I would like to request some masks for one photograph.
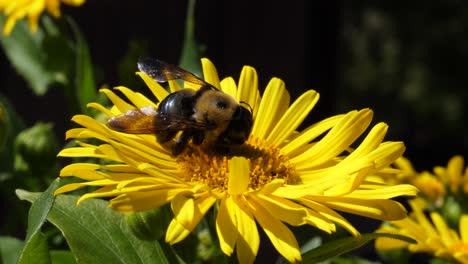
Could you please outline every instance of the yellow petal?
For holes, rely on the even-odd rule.
[[[131,109],[132,109],[136,108],[130,104],[126,102],[109,89],[100,89],[100,92],[104,93],[118,110],[119,110],[119,113],[123,113]]]
[[[343,197],[336,197],[316,196],[314,197],[310,197],[311,200],[318,202],[333,209],[353,214],[360,215],[371,218],[390,221],[402,219],[406,217],[406,209],[399,203],[395,201],[391,200],[378,199],[372,200],[366,200],[353,198]]]
[[[73,128],[75,129],[70,129],[66,132],[65,137],[66,139],[77,138],[87,138],[81,133],[83,132],[87,130],[88,129],[82,128]]]
[[[226,197],[228,198],[222,200],[219,207],[218,212],[216,219],[216,229],[218,237],[220,243],[220,247],[224,254],[230,256],[233,252],[235,244],[237,240],[238,235],[237,224],[236,220],[234,216],[234,210],[233,208],[234,204],[231,197]]]
[[[256,99],[259,92],[258,89],[258,77],[256,71],[253,67],[248,66],[244,66],[241,72],[238,88],[238,92],[236,98],[240,102],[244,102],[248,103],[252,107],[254,107],[256,103]]]
[[[447,165],[447,171],[448,177],[450,182],[458,183],[461,180],[462,174],[464,167],[464,160],[462,156],[460,155],[456,155],[450,159]]]
[[[275,145],[280,145],[285,139],[289,137],[292,132],[295,131],[318,101],[319,95],[316,91],[310,90],[300,96],[289,108],[286,112],[281,118],[267,137],[267,141]]]
[[[94,171],[101,168],[102,167],[98,164],[88,163],[75,163],[65,166],[60,172],[60,176],[68,176],[72,175],[77,171],[83,171],[81,170],[88,171]],[[103,177],[99,177],[100,180]]]
[[[187,229],[175,219],[173,219],[170,223],[167,229],[165,241],[171,245],[181,241],[188,236],[191,232],[191,231]]]
[[[459,222],[460,236],[462,240],[465,244],[468,244],[468,214],[463,214],[465,215],[462,215]]]
[[[290,162],[295,163],[297,170],[303,170],[307,168],[312,168],[329,161],[347,149],[362,133],[367,127],[369,125],[372,118],[372,111],[365,109],[360,111],[351,111],[344,117],[328,132],[324,138],[323,138],[307,151],[303,153],[303,154],[291,159]]]
[[[168,82],[170,90],[171,93],[176,92],[181,90],[182,88],[177,82],[177,80],[168,80]]]
[[[248,162],[245,158],[241,157],[233,157],[229,162],[229,174],[228,189],[228,193],[234,195],[238,194],[242,194],[247,191],[248,185],[250,180],[249,175],[249,166]]]
[[[298,226],[304,224],[307,216],[307,210],[301,205],[295,203],[287,199],[282,198],[273,196],[259,195],[251,195],[249,199],[254,199],[257,203],[267,210],[270,214],[275,216],[279,220],[287,223],[294,226]]]
[[[8,36],[12,32],[13,28],[15,25],[18,18],[10,15],[7,19],[5,25],[4,23],[3,34],[4,36]]]
[[[58,154],[59,157],[90,157],[104,159],[108,159],[110,158],[105,155],[103,155],[100,151],[95,148],[75,147],[71,147],[73,148],[68,148],[61,150]]]
[[[118,90],[124,94],[130,101],[130,102],[138,108],[140,108],[148,106],[152,106],[156,107],[156,104],[154,103],[142,94],[140,93],[135,92],[128,88],[121,86],[120,86],[113,88],[117,90]]]
[[[209,210],[216,200],[215,198],[209,195],[206,195],[196,199],[193,198],[184,193],[182,193],[173,198],[171,204],[174,215],[174,219],[187,230],[190,232],[193,230],[206,213]],[[185,238],[185,236],[177,236],[177,239],[170,237],[166,234],[166,241],[170,241],[171,245],[172,244],[176,243]],[[168,229],[168,233],[173,233],[173,232]]]
[[[359,231],[356,230],[353,225],[346,220],[346,219],[330,208],[312,200],[305,198],[299,199],[299,201],[305,205],[331,221],[332,221],[338,224],[347,230],[351,234],[355,237],[359,237],[360,235]],[[324,227],[319,225],[314,225],[317,227],[325,231],[326,231],[326,225],[324,229]]]
[[[136,74],[141,77],[153,94],[157,99],[159,102],[163,100],[169,94],[160,84],[150,77],[144,73],[142,72],[137,72]]]
[[[79,183],[72,183],[60,187],[54,191],[54,195],[58,195],[64,193],[73,191],[81,188],[86,187],[86,185]]]
[[[403,142],[383,142],[379,147],[365,156],[368,159],[374,161],[375,166],[376,170],[380,170],[388,166],[404,153],[405,149]]]
[[[105,177],[104,173],[95,170],[99,169],[99,165],[88,163],[74,163],[76,164],[71,164],[63,168],[60,172],[60,176],[63,177],[73,176],[76,177],[86,180],[91,181],[95,180],[104,179]]]
[[[206,82],[221,90],[221,87],[219,77],[216,68],[212,62],[208,59],[206,58],[202,58],[201,61],[203,70],[203,74],[205,82]]]
[[[276,124],[286,111],[289,105],[290,96],[286,89],[283,81],[277,78],[272,78],[268,84],[265,91],[258,110],[257,116],[254,123],[252,130],[252,134],[260,138],[266,138],[269,134],[271,130]]]
[[[410,225],[416,225],[422,229],[424,233],[419,237],[434,236],[438,236],[438,234],[436,230],[433,225],[426,216],[426,215],[423,211],[424,209],[427,205],[425,201],[419,198],[417,198],[410,200],[409,203],[413,210],[413,214],[414,218],[417,222],[416,224],[415,221],[411,220],[409,221],[405,221],[405,226]],[[417,228],[413,226],[412,230],[417,230]]]
[[[58,0],[52,1],[48,0],[50,1],[45,1],[45,3],[47,11],[55,17],[59,17],[60,15],[60,1]]]
[[[254,200],[250,200],[251,206],[256,210],[253,210],[254,216],[257,221],[269,238],[273,245],[280,254],[287,260],[292,263],[297,262],[301,260],[301,255],[299,250],[299,246],[295,237],[293,233],[282,223],[278,220]]]
[[[97,103],[91,102],[93,103],[88,103],[87,106],[89,108],[93,108],[103,113],[109,117],[110,117],[114,116],[110,110],[101,105]]]
[[[290,185],[278,188],[272,193],[273,195],[290,199],[295,199],[310,195],[321,195],[324,193],[324,189],[320,186],[314,185],[306,185],[303,184],[299,185]]]
[[[76,6],[82,5],[85,1],[86,0],[60,0],[64,3],[69,5]]]
[[[447,225],[445,221],[441,216],[441,215],[433,211],[430,215],[433,222],[443,242],[446,246],[453,244],[455,241],[454,237],[452,237],[450,228]]]
[[[233,197],[234,204],[233,208],[235,213],[237,229],[239,233],[236,243],[236,251],[239,263],[253,263],[254,260],[257,254],[260,242],[260,239],[255,221],[251,212],[247,209],[246,200],[241,195]]]
[[[227,94],[235,98],[237,94],[237,87],[235,82],[233,78],[232,77],[228,77],[224,79],[221,82],[222,91]]]
[[[365,199],[389,199],[394,198],[400,196],[416,196],[419,191],[415,186],[407,184],[401,184],[399,185],[390,186],[374,190],[357,190],[346,196],[349,197]]]
[[[402,240],[384,237],[380,237],[375,240],[375,247],[379,250],[390,250],[402,248],[406,248],[409,244],[409,243],[402,241]],[[399,231],[394,228],[385,226],[384,226],[375,231],[378,233],[400,234],[401,234]]]
[[[111,209],[124,213],[131,213],[143,211],[158,208],[170,202],[174,197],[180,193],[187,192],[187,190],[182,188],[181,189],[173,188],[168,188],[166,189],[162,189],[150,191],[123,194],[111,200],[109,206]]]
[[[293,157],[299,154],[295,151],[303,146],[312,141],[325,132],[333,127],[344,115],[336,115],[318,122],[310,126],[300,133],[301,134],[286,145],[281,148],[282,153],[289,157]]]
[[[283,179],[275,179],[265,184],[259,192],[259,193],[264,194],[270,194],[272,193],[285,184],[285,180]]]
[[[341,195],[357,188],[360,183],[362,183],[364,177],[368,175],[368,174],[374,166],[372,161],[367,159],[360,159],[351,163],[340,162],[333,166],[320,169],[311,169],[300,173],[300,177],[303,183],[309,186],[320,186],[319,188],[324,191],[327,195]],[[334,162],[330,162],[332,166]]]
[[[413,174],[416,173],[416,172],[411,163],[408,159],[404,157],[399,157],[394,163],[395,167],[396,167],[402,170],[403,171]]]
[[[376,125],[375,125],[368,134],[362,142],[346,159],[348,162],[357,159],[357,158],[365,155],[376,149],[382,141],[388,129],[388,126],[384,123],[380,123]]]

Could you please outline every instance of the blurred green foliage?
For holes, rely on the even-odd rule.
[[[468,6],[458,1],[435,2],[415,1],[406,4],[385,2],[362,1],[358,4],[344,4],[340,50],[342,59],[337,106],[340,111],[352,107],[370,107],[375,110],[376,118],[388,122],[391,128],[389,132],[392,138],[405,140],[409,146],[407,154],[419,166],[439,162],[466,150],[466,137],[461,131],[466,131],[466,101],[468,97],[468,75],[464,72],[468,65]]]

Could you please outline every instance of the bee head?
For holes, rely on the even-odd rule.
[[[235,144],[240,145],[244,143],[248,138],[250,134],[252,128],[253,122],[251,106],[244,102],[240,102],[242,103],[237,107],[227,128],[224,132],[222,136],[224,143],[229,144]],[[248,109],[242,105],[246,105],[250,108]]]

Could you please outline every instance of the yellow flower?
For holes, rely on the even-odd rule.
[[[446,193],[445,187],[443,183],[436,177],[427,171],[422,171],[424,172],[420,173],[409,182],[417,187],[426,198],[430,201],[436,204],[441,204]]]
[[[451,192],[456,194],[459,190],[461,188],[464,193],[468,194],[468,166],[464,168],[464,161],[463,156],[457,155],[450,159],[448,163],[446,168],[440,166],[434,167],[434,173],[449,187]]]
[[[345,228],[354,236],[359,237],[359,233],[337,210],[382,220],[396,220],[406,218],[406,211],[402,205],[390,198],[405,195],[414,195],[418,192],[414,186],[406,185],[389,186],[372,180],[374,173],[384,170],[404,152],[403,142],[382,142],[387,130],[387,125],[381,122],[373,127],[360,145],[354,149],[350,146],[362,135],[371,122],[372,110],[365,109],[331,117],[312,125],[300,132],[296,130],[318,101],[319,94],[312,90],[306,92],[290,105],[290,97],[283,81],[277,78],[271,79],[261,97],[259,92],[257,75],[254,67],[244,66],[237,84],[231,76],[220,81],[213,63],[203,58],[202,63],[205,81],[231,95],[239,102],[246,102],[252,107],[254,123],[250,137],[244,145],[233,149],[225,155],[216,154],[202,147],[190,144],[184,152],[176,157],[172,156],[170,150],[158,144],[154,135],[134,135],[117,132],[88,116],[78,115],[71,120],[84,127],[68,130],[66,137],[79,139],[94,138],[101,140],[103,144],[95,145],[78,141],[79,146],[62,150],[59,155],[63,157],[92,157],[106,160],[107,164],[78,163],[67,166],[61,170],[61,177],[73,176],[81,178],[84,182],[65,185],[57,190],[56,194],[72,191],[85,186],[100,186],[96,191],[83,195],[78,202],[94,197],[116,197],[110,200],[110,208],[123,213],[132,213],[159,207],[170,202],[174,217],[166,233],[166,241],[173,244],[182,240],[193,230],[208,211],[216,204],[216,229],[222,251],[229,256],[236,250],[239,263],[252,263],[257,253],[260,241],[258,228],[262,228],[277,250],[291,263],[301,260],[299,246],[293,234],[287,226],[311,225],[328,233],[334,232],[337,224]],[[96,103],[88,104],[110,117],[118,115],[136,107],[157,106],[152,100],[125,87],[116,87],[132,104],[127,103],[110,90],[102,90],[114,104],[111,111]],[[139,73],[159,102],[170,94],[153,80],[143,73]],[[173,81],[169,81],[171,92],[177,91],[181,88]]]
[[[459,235],[455,230],[449,228],[439,213],[435,212],[430,213],[430,221],[426,216],[423,211],[426,205],[424,200],[418,198],[409,202],[413,210],[409,217],[402,220],[391,222],[391,226],[383,226],[375,232],[394,233],[404,235],[412,238],[417,241],[417,244],[409,244],[403,241],[386,238],[377,238],[375,245],[378,250],[387,250],[403,248],[407,248],[412,252],[423,252],[431,254],[438,257],[456,260],[462,263],[468,263],[468,215],[463,215],[460,219],[459,225],[460,231]]]
[[[17,20],[22,19],[27,16],[29,26],[32,32],[36,32],[38,25],[38,21],[40,16],[45,9],[48,13],[57,18],[60,17],[60,6],[61,2],[68,5],[77,6],[83,4],[85,0],[0,0],[0,12],[3,12],[8,17],[3,29],[3,34],[8,35],[10,34]]]
[[[418,188],[424,196],[434,204],[441,204],[446,194],[445,186],[438,176],[437,177],[428,171],[418,172],[415,170],[410,160],[404,157],[400,157],[392,164],[395,168],[399,170],[396,176],[390,175],[381,174],[382,180],[388,184],[392,185],[405,183],[406,184],[411,184]]]

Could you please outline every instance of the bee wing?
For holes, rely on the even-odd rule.
[[[192,130],[194,129],[203,130],[211,128],[212,125],[204,122],[196,122],[195,120],[185,117],[179,115],[158,113],[154,121],[155,127],[156,132],[161,131],[166,131],[170,130],[174,131],[187,130]]]
[[[120,115],[110,118],[107,123],[107,126],[113,130],[133,134],[150,134],[156,132],[155,127],[155,118],[158,113],[156,109],[152,106],[150,106],[137,109],[133,109],[126,112]]]
[[[195,75],[175,65],[169,64],[163,61],[155,59],[149,58],[145,58],[138,61],[138,69],[146,74],[158,82],[166,82],[170,80],[180,79],[185,81],[203,86],[208,86],[213,89],[218,89],[213,86],[209,84]]]
[[[138,109],[133,109],[112,118],[107,121],[107,126],[113,130],[131,134],[151,134],[163,131],[174,131],[194,129],[205,129],[209,127],[209,124],[197,122],[191,119],[177,115],[169,114],[163,114],[159,112],[152,106],[149,106]]]

